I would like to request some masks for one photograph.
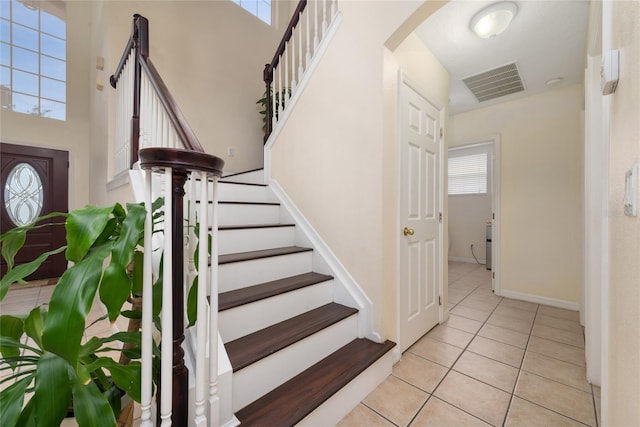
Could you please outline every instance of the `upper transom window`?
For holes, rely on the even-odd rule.
[[[235,3],[239,5],[246,10],[261,20],[271,26],[272,10],[272,0],[231,0]]]
[[[40,1],[32,0],[0,0],[0,87],[1,107],[21,113],[61,120],[66,120],[66,12],[64,2],[57,0]]]

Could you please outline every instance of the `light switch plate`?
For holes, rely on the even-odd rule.
[[[625,184],[624,207],[624,214],[627,216],[637,217],[637,204],[638,182],[638,164],[636,164],[625,173]]]

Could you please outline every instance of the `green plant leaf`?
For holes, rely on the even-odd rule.
[[[74,265],[65,272],[60,279],[52,295],[49,306],[49,313],[44,323],[43,336],[43,347],[47,350],[62,356],[74,367],[77,363],[78,355],[81,339],[84,332],[85,320],[91,308],[97,289],[101,274],[102,265],[110,252],[110,244],[105,244],[94,249],[80,262]]]
[[[20,380],[3,390],[0,394],[0,408],[2,409],[0,412],[0,425],[8,427],[12,427],[15,426],[21,411],[23,405],[25,393],[28,386],[32,380],[32,376],[30,376]]]
[[[144,256],[143,252],[139,251],[135,251],[133,257],[133,267],[131,279],[132,281],[132,286],[131,291],[132,295],[137,296],[142,295],[143,280],[144,266]]]
[[[23,246],[26,239],[26,234],[29,228],[27,227],[16,227],[3,234],[0,238],[2,245],[1,254],[7,265],[7,270],[9,271],[13,269],[15,256],[19,250]]]
[[[193,283],[189,290],[187,298],[187,317],[188,323],[187,327],[192,327],[196,323],[197,319],[197,307],[198,285],[198,276],[196,276],[193,281]]]
[[[68,362],[57,355],[47,352],[39,359],[35,374],[35,389],[33,398],[35,401],[35,415],[37,427],[58,427],[66,415],[69,404],[71,400],[71,386],[69,380],[68,370],[72,369]]]
[[[44,261],[51,255],[57,254],[65,250],[66,246],[62,247],[42,254],[33,261],[20,265],[9,271],[0,280],[0,301],[2,301],[6,295],[11,284],[22,281],[25,278],[37,270]]]
[[[120,234],[112,247],[111,260],[105,271],[100,287],[100,297],[102,302],[106,305],[110,321],[113,322],[118,317],[124,303],[131,294],[132,285],[132,281],[127,273],[127,269],[133,258],[134,250],[139,240],[144,227],[144,222],[146,214],[145,208],[140,204],[127,204],[128,213],[122,223]]]
[[[13,269],[15,256],[19,250],[23,247],[27,232],[31,230],[51,226],[57,224],[51,223],[36,225],[34,225],[50,218],[59,217],[66,217],[67,213],[53,212],[38,218],[32,223],[24,226],[16,227],[0,235],[0,242],[2,243],[1,254],[7,264],[8,270]]]
[[[31,311],[24,324],[24,329],[27,335],[36,342],[39,347],[42,348],[42,335],[43,329],[44,319],[46,315],[46,310],[41,307],[36,307]]]
[[[31,399],[25,406],[22,411],[16,424],[17,427],[36,427],[35,416],[35,400]]]
[[[107,369],[110,373],[113,381],[118,387],[126,392],[130,397],[138,402],[141,400],[141,366],[138,362],[133,362],[128,365],[122,365],[110,358],[106,357],[101,357],[92,363],[89,368],[92,372],[98,368]]]
[[[88,252],[94,243],[102,233],[110,218],[111,213],[115,211],[115,207],[107,207],[101,208],[90,206],[70,212],[66,222],[66,227],[68,247],[66,253],[66,258],[71,261],[76,262],[80,262]]]
[[[83,427],[112,427],[116,425],[116,419],[107,399],[100,391],[95,383],[92,380],[85,384],[77,377],[73,369],[69,369],[69,378],[71,381],[74,406],[74,414],[79,425]]]
[[[9,315],[2,315],[0,318],[0,335],[2,339],[0,342],[0,351],[4,358],[9,358],[18,357],[20,354],[20,348],[13,346],[13,342],[19,344],[20,339],[24,332],[24,320],[18,317]]]

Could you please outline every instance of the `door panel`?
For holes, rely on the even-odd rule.
[[[68,212],[68,152],[64,151],[0,143],[0,233],[30,222],[37,217],[53,212]],[[59,224],[41,228],[30,232],[22,250],[16,256],[16,265],[31,261],[44,252],[63,246],[66,242],[64,224]],[[28,277],[29,280],[58,277],[64,272],[67,264],[63,253],[49,258],[38,271]],[[7,267],[5,261],[0,259],[0,273],[5,275]],[[55,218],[49,222],[64,222],[59,218]]]
[[[401,151],[400,182],[401,187],[400,202],[400,212],[401,230],[407,229],[408,233],[400,232],[400,349],[404,351],[435,325],[439,318],[439,277],[440,261],[439,257],[440,235],[439,215],[440,211],[439,177],[440,169],[439,110],[408,85],[403,82],[400,89],[400,106]]]

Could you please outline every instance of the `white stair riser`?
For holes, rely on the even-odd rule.
[[[224,292],[257,284],[305,273],[312,271],[312,252],[309,251],[287,255],[270,257],[247,261],[219,265],[219,291]]]
[[[257,205],[235,204],[225,204],[219,204],[219,226],[234,225],[269,224],[275,224],[279,223],[279,205]]]
[[[248,229],[220,230],[218,234],[219,250],[219,254],[226,254],[259,250],[281,247],[293,246],[295,242],[295,227],[291,226],[289,227],[276,227]]]
[[[264,170],[260,169],[260,170],[253,171],[227,177],[223,177],[222,179],[225,180],[237,182],[255,183],[260,184],[265,184],[264,174]]]
[[[277,352],[233,374],[233,411],[235,412],[311,366],[356,338],[357,334],[357,314],[352,316]]]
[[[224,201],[238,201],[261,202],[273,202],[278,201],[267,187],[251,185],[243,185],[224,183],[219,183],[218,190],[219,200]]]
[[[370,393],[392,373],[393,358],[391,352],[388,352],[349,383],[341,389],[296,425],[302,427],[311,427],[335,425],[348,414]]]
[[[220,335],[225,343],[236,339],[329,303],[333,301],[332,295],[333,280],[324,282],[309,286],[231,309],[219,312]]]

